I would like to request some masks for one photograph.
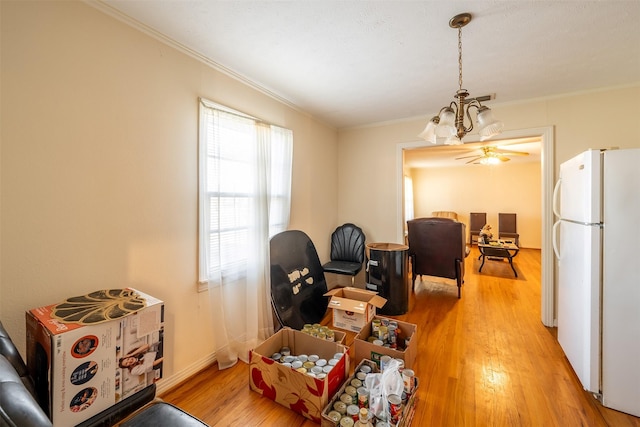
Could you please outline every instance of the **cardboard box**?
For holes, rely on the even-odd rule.
[[[365,359],[371,360],[378,364],[382,355],[388,355],[393,358],[402,359],[406,368],[413,368],[417,352],[417,342],[412,338],[417,330],[417,325],[400,321],[395,319],[390,319],[379,316],[374,316],[374,319],[384,319],[397,321],[400,332],[398,339],[399,342],[408,344],[404,350],[400,349],[394,349],[376,345],[368,341],[368,339],[372,332],[372,326],[370,322],[365,325],[355,337],[353,346],[355,350],[355,362]]]
[[[321,427],[336,427],[340,424],[335,422],[328,415],[333,409],[334,404],[345,391],[346,388],[355,377],[355,373],[359,371],[362,365],[366,365],[370,367],[372,373],[378,373],[380,372],[378,364],[370,360],[364,359],[357,366],[354,371],[354,375],[348,378],[325,407],[322,413]],[[404,406],[402,414],[396,426],[397,427],[410,427],[415,411],[415,403],[417,398],[418,380],[416,376],[415,381],[415,388],[413,393]]]
[[[347,347],[339,343],[323,340],[293,329],[285,328],[279,331],[250,352],[250,389],[310,419],[319,424],[321,419],[321,413],[330,398],[338,389],[348,375],[350,359],[347,353]],[[293,369],[273,360],[271,356],[285,346],[290,348],[291,355],[314,354],[329,361],[337,353],[343,354],[339,361],[324,379],[319,379]]]
[[[36,391],[55,427],[76,425],[99,413],[132,394],[143,389],[162,377],[164,306],[162,301],[131,288],[96,291],[86,295],[70,298],[63,302],[33,309],[26,312],[27,340],[27,363],[30,373],[35,380]],[[130,367],[120,367],[121,357],[133,355],[123,363],[131,363]]]
[[[331,297],[327,308],[333,309],[333,326],[339,328],[355,332],[359,332],[361,328],[372,320],[376,312],[376,308],[382,308],[386,302],[386,299],[380,296],[375,292],[352,287],[346,287],[342,288],[336,288],[324,294]]]

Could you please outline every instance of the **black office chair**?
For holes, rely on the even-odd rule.
[[[327,310],[329,298],[323,295],[328,291],[323,269],[313,242],[304,232],[297,230],[289,230],[277,234],[270,239],[270,269],[272,305],[276,319],[281,326],[287,326],[293,329],[301,330],[306,323],[319,323],[323,318]]]
[[[351,283],[353,287],[355,276],[360,272],[363,266],[365,255],[365,235],[361,228],[351,223],[346,223],[336,228],[331,237],[331,251],[330,256],[331,260],[323,265],[324,272],[346,275],[351,275]]]
[[[476,213],[471,212],[470,215],[470,220],[469,229],[470,237],[469,244],[472,245],[478,242],[479,233],[482,228],[486,223],[486,212]]]
[[[502,240],[512,240],[516,246],[519,246],[519,234],[517,231],[516,219],[517,215],[514,213],[498,213],[499,221],[498,238]]]

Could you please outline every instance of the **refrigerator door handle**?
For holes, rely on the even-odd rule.
[[[560,251],[558,247],[557,240],[558,242],[558,230],[562,221],[559,220],[554,223],[552,230],[552,244],[555,255],[558,261],[559,259],[560,261]]]
[[[559,210],[558,204],[560,189],[562,178],[560,178],[556,183],[553,192],[553,200],[552,205],[553,213],[559,218],[561,218],[560,208]]]

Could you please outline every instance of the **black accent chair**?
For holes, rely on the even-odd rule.
[[[272,305],[276,320],[282,327],[287,326],[293,329],[301,330],[306,323],[318,323],[323,319],[328,307],[329,297],[323,296],[328,291],[323,269],[314,245],[306,233],[298,230],[287,230],[272,237],[270,241],[270,263],[271,295]]]
[[[458,298],[461,298],[461,287],[464,282],[464,262],[469,253],[469,249],[466,244],[466,224],[447,218],[433,217],[431,218],[420,218],[407,221],[408,233],[409,254],[412,270],[412,287],[415,292],[415,280],[418,275],[424,275],[455,279],[458,289]]]
[[[351,276],[351,285],[354,286],[355,277],[362,269],[365,256],[365,235],[361,228],[351,223],[345,223],[335,229],[331,236],[331,249],[330,256],[331,260],[322,266],[326,274],[331,273]]]
[[[472,245],[475,243],[477,244],[480,232],[486,223],[486,212],[476,213],[472,212],[470,215],[469,231],[470,237],[469,244]]]
[[[519,235],[517,231],[517,224],[516,222],[517,214],[513,213],[499,213],[498,216],[499,216],[498,235],[498,239],[503,240],[512,240],[516,246],[519,246]]]
[[[25,363],[4,327],[0,321],[0,426],[23,427],[52,427],[52,423],[36,398],[35,382],[30,375]],[[121,426],[132,426],[141,427],[145,426],[168,425],[186,427],[206,427],[207,425],[191,415],[185,413],[178,408],[155,397],[156,385],[152,384],[78,425],[77,427],[111,427],[126,419],[134,420],[143,418],[144,422],[126,423]]]

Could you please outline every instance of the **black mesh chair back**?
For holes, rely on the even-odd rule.
[[[353,286],[355,277],[361,270],[363,266],[365,255],[365,235],[361,228],[351,223],[345,223],[335,229],[331,236],[331,249],[330,256],[331,260],[323,265],[324,272],[346,275],[350,275]]]
[[[470,220],[469,229],[470,237],[469,244],[471,245],[477,243],[479,234],[481,229],[486,223],[486,212],[476,213],[471,212],[470,215]]]
[[[297,230],[288,230],[275,235],[270,239],[270,268],[272,305],[277,319],[281,326],[287,326],[294,329],[301,330],[306,323],[320,323],[326,313],[329,299],[323,295],[328,291],[323,269],[314,244],[304,232]]]

